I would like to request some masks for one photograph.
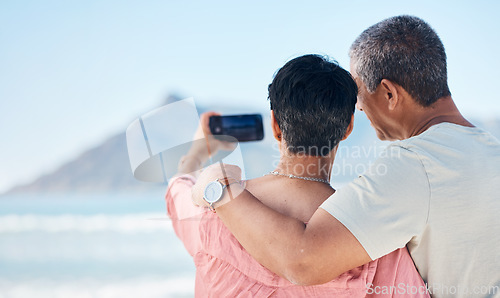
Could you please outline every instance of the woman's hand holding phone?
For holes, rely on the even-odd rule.
[[[217,139],[211,133],[209,125],[209,119],[213,116],[220,116],[220,114],[213,111],[211,111],[200,114],[200,123],[193,137],[192,146],[188,152],[181,160],[178,167],[178,173],[195,173],[210,157],[214,155],[220,150],[233,151],[237,145],[237,142],[230,142]]]

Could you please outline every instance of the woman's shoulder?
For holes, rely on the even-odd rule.
[[[334,189],[329,185],[319,182],[314,182],[296,179],[291,179],[287,177],[266,175],[255,179],[247,180],[245,188],[266,206],[282,214],[299,219],[307,223],[319,206],[330,196],[334,193]]]

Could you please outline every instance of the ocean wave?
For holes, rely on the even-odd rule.
[[[159,213],[139,213],[135,214],[109,215],[104,214],[92,215],[77,215],[73,214],[53,215],[48,215],[26,214],[24,215],[12,214],[0,216],[0,233],[44,232],[50,233],[65,232],[81,232],[86,233],[106,231],[122,233],[139,233],[172,230],[172,226],[169,219],[165,214]]]

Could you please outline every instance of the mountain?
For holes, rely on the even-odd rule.
[[[134,178],[129,164],[125,132],[125,127],[123,131],[111,137],[95,148],[91,148],[78,157],[64,164],[52,173],[40,177],[29,184],[17,186],[8,191],[7,194],[20,193],[59,193],[78,192],[82,193],[97,192],[137,192],[149,190],[165,186],[160,184],[140,182]],[[346,141],[341,143],[334,166],[332,183],[338,186],[351,180],[364,172],[370,162],[374,161],[387,145],[388,143],[377,140],[374,132],[363,113],[356,113],[354,133]],[[246,143],[240,144],[247,178],[254,178],[267,173],[273,169],[279,159],[279,152],[273,146],[274,142],[270,129],[269,116],[264,112],[265,139],[261,142]],[[500,119],[472,121],[474,124],[490,132],[500,139]],[[225,114],[241,113],[242,109],[229,106],[223,107],[212,107],[211,109],[221,111]],[[165,103],[176,101],[180,97],[170,96]],[[182,133],[182,128],[176,128],[176,132]],[[200,113],[207,109],[199,108]]]
[[[141,189],[150,188],[151,186],[135,180],[131,172],[126,147],[126,140],[125,133],[121,133],[110,138],[100,145],[85,152],[74,160],[70,161],[62,166],[54,172],[40,177],[30,184],[18,186],[12,189],[7,193],[19,193],[23,192],[38,193],[65,192],[77,191],[78,192],[95,192],[110,191],[116,189],[120,189],[125,191],[133,189]]]
[[[149,190],[166,186],[160,183],[147,183],[136,180],[132,173],[129,160],[125,133],[126,127],[123,131],[111,137],[95,148],[91,148],[76,158],[65,163],[53,172],[42,176],[30,183],[13,187],[5,194],[34,193],[40,194],[47,193],[62,193],[77,192],[81,193],[100,192],[129,192]],[[241,149],[251,159],[257,159],[261,162],[248,163],[252,172],[259,172],[258,164],[271,164],[268,158],[259,158],[260,153],[272,149],[267,138],[266,141],[252,144],[243,144]],[[242,108],[227,106],[221,107],[215,106],[210,108],[228,114],[241,113]],[[163,104],[171,103],[183,98],[171,94]],[[176,127],[174,133],[183,134],[182,127]],[[198,113],[205,112],[206,108],[198,107]]]

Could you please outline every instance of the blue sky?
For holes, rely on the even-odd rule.
[[[499,1],[310,1],[254,1],[242,4],[235,1],[182,2],[178,1],[18,1],[2,0],[0,4],[0,83],[0,192],[15,184],[29,181],[41,174],[51,172],[60,165],[125,128],[135,117],[160,105],[168,93],[175,92],[187,97],[194,96],[197,103],[205,105],[229,103],[248,107],[249,113],[266,109],[267,86],[276,70],[292,57],[307,53],[326,54],[338,60],[341,65],[348,68],[348,48],[357,35],[369,26],[385,18],[400,14],[412,14],[427,20],[440,35],[447,50],[450,88],[457,104],[465,115],[478,118],[500,118],[500,106],[496,92],[491,92],[499,81],[500,25],[497,14],[500,9]]]

